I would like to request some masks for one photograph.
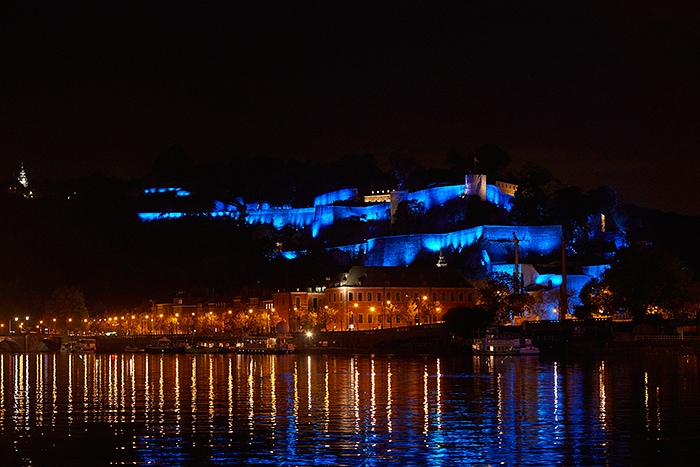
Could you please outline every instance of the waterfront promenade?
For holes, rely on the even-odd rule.
[[[671,322],[658,326],[634,325],[630,322],[614,322],[610,320],[567,320],[561,321],[528,322],[521,326],[503,326],[498,328],[505,337],[528,337],[545,354],[597,354],[634,352],[646,349],[700,349],[700,338],[697,334],[697,326],[673,326]],[[451,331],[445,323],[430,324],[369,331],[300,332],[292,333],[294,344],[298,352],[330,353],[335,352],[370,353],[396,353],[409,354],[453,352],[469,352],[471,340],[457,335]],[[127,346],[143,348],[156,343],[159,338],[166,337],[175,343],[183,343],[193,346],[201,342],[207,342],[233,346],[245,338],[240,334],[156,334],[113,336],[95,335],[71,336],[35,333],[15,333],[8,335],[0,335],[0,353],[58,352],[62,344],[80,337],[96,338],[97,353],[122,353]]]

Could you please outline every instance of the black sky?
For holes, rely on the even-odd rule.
[[[516,163],[531,161],[547,167],[564,182],[586,188],[612,184],[624,202],[700,216],[700,163],[696,162],[700,138],[700,8],[690,1],[512,2],[337,1],[217,2],[26,2],[0,7],[1,44],[0,179],[16,172],[21,161],[34,179],[75,177],[97,172],[124,177],[145,176],[157,154],[178,143],[197,160],[227,161],[234,155],[265,155],[315,160],[334,160],[346,153],[372,153],[381,158],[397,152],[436,166],[452,148],[470,152],[485,143],[495,143],[510,153]]]

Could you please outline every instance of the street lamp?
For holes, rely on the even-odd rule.
[[[353,318],[352,320],[353,324],[352,325],[354,330],[355,321],[357,313],[358,307],[359,306],[357,302],[355,302],[353,306],[354,308],[353,314],[352,317]]]
[[[387,308],[389,311],[389,322],[390,326],[388,327],[392,328],[393,326],[391,316],[391,301],[389,300],[386,301],[386,305],[384,308],[384,322],[386,323],[386,314]]]

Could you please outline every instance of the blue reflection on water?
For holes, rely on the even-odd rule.
[[[393,462],[408,465],[650,465],[669,462],[682,465],[693,457],[693,440],[699,435],[698,362],[696,354],[653,359],[587,359],[553,362],[540,357],[397,357],[306,355],[271,356],[205,355],[4,355],[0,357],[0,447],[8,465],[88,465],[113,464],[146,465],[385,465]]]

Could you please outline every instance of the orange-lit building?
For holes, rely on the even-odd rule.
[[[299,289],[291,292],[287,291],[280,291],[272,293],[272,306],[280,320],[289,323],[291,331],[299,331],[306,323],[306,316],[309,312],[316,313],[320,310],[324,310],[325,300],[324,287],[310,287],[303,290]]]
[[[340,275],[323,287],[292,292],[278,292],[273,294],[273,306],[281,318],[288,321],[292,329],[297,330],[306,326],[308,313],[313,314],[320,329],[335,330],[369,330],[430,323],[441,321],[445,311],[458,306],[474,307],[475,288],[454,269],[443,267],[374,267],[356,266]]]

